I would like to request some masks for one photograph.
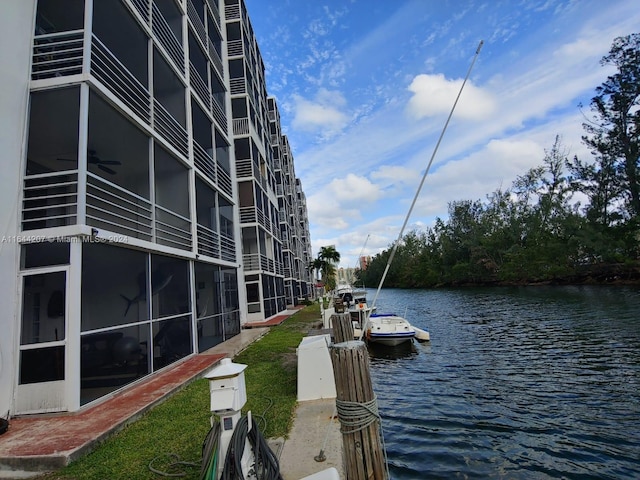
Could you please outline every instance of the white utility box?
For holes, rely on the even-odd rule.
[[[298,376],[297,401],[305,401],[336,397],[336,391],[333,370],[329,350],[329,346],[331,342],[330,334],[311,336],[303,338],[297,349],[298,361]]]
[[[244,371],[248,365],[234,363],[228,358],[223,358],[218,365],[205,375],[205,378],[209,379],[210,389],[211,411],[215,412],[236,411],[240,411],[245,404],[247,400]]]

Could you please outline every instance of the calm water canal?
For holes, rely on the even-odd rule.
[[[640,479],[640,287],[561,287],[486,288],[426,291],[383,289],[377,301],[378,313],[390,311],[405,315],[411,323],[431,332],[431,344],[417,344],[408,349],[370,349],[372,376],[380,408],[391,479],[450,479],[454,478],[511,479]],[[376,291],[370,291],[370,302]]]

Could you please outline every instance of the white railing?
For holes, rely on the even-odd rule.
[[[220,13],[217,2],[216,0],[212,1],[210,0],[206,0],[206,2],[210,10],[218,28],[219,29],[221,29],[221,22]]]
[[[218,165],[217,171],[218,175],[218,185],[222,191],[226,193],[231,197],[233,192],[232,191],[232,183],[231,176],[223,168]]]
[[[193,4],[191,0],[187,0],[187,14],[189,19],[201,43],[201,45],[206,51],[207,43],[207,37],[204,25]]]
[[[186,250],[191,250],[192,245],[191,220],[156,204],[155,230],[156,232],[156,242],[160,244]]]
[[[189,62],[190,80],[190,84],[193,89],[199,97],[206,107],[207,111],[211,111],[211,93],[206,82],[202,78],[192,62]]]
[[[168,140],[170,144],[174,146],[183,156],[188,157],[188,135],[185,129],[165,108],[156,98],[153,99],[154,111],[154,128],[159,132]]]
[[[240,223],[243,224],[253,223],[257,223],[256,207],[242,207],[238,210],[240,210]]]
[[[244,54],[243,48],[243,44],[242,40],[232,40],[227,42],[227,53],[228,57],[243,56]]]
[[[150,95],[146,87],[141,84],[129,71],[109,50],[94,34],[92,40],[91,72],[97,79],[103,83],[126,105],[145,121],[150,122]]]
[[[77,189],[78,183],[77,170],[64,172],[32,175],[24,178],[24,193],[22,209],[22,230],[27,230],[75,224],[77,220]]]
[[[224,111],[224,109],[217,95],[214,95],[212,104],[213,108],[212,111],[214,119],[218,122],[219,126],[226,130],[227,128],[227,117]]]
[[[149,241],[152,239],[152,215],[151,204],[148,200],[106,180],[94,174],[87,172],[86,216],[88,225],[99,226],[106,225],[109,230]]]
[[[234,262],[236,261],[236,245],[234,239],[224,234],[220,235],[221,245],[221,259],[224,260]]]
[[[181,42],[176,37],[174,33],[169,26],[161,12],[154,2],[152,5],[152,30],[154,34],[175,64],[184,75],[185,71],[185,66],[184,51]]]
[[[236,160],[236,177],[238,178],[249,177],[253,176],[252,159],[243,159],[241,160]]]
[[[229,20],[240,19],[240,8],[238,4],[235,4],[231,5],[225,5],[225,17],[227,21]]]
[[[244,254],[243,257],[243,268],[245,272],[250,271],[256,271],[260,270],[260,254]]]
[[[130,0],[130,1],[138,12],[142,17],[148,25],[150,19],[150,15],[149,0]]]
[[[215,184],[217,181],[216,169],[214,161],[204,148],[194,141],[193,143],[194,157],[195,166],[207,177]]]
[[[209,56],[220,77],[224,79],[224,69],[222,60],[220,55],[210,39],[208,39],[208,50]]]
[[[197,226],[197,249],[199,254],[206,255],[215,258],[220,258],[220,240],[219,236],[216,232],[205,226],[198,223]]]
[[[242,118],[240,119],[233,119],[233,135],[247,135],[250,133],[249,128],[249,118]]]
[[[31,79],[35,80],[79,74],[83,72],[83,42],[84,30],[76,30],[70,31],[36,36],[34,39]]]
[[[235,78],[230,80],[230,93],[233,95],[242,94],[246,93],[246,88],[245,81],[244,77],[240,78]]]

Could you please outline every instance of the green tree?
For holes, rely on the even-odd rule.
[[[593,204],[603,212],[602,219],[607,222],[606,209],[614,207],[619,202],[623,217],[637,221],[640,210],[640,34],[634,33],[614,40],[608,55],[604,56],[600,63],[604,66],[615,66],[617,71],[608,77],[602,85],[596,88],[596,94],[591,101],[592,118],[582,125],[586,132],[583,140],[595,156],[596,164],[594,170],[581,168],[584,164],[576,164],[574,171],[576,177],[587,182],[592,182],[596,179],[602,182],[616,182],[620,188],[618,189],[609,184],[601,185],[599,190],[591,191]]]
[[[311,263],[310,267],[321,274],[321,278],[325,286],[325,291],[330,291],[336,288],[336,266],[341,257],[339,252],[335,248],[334,246],[322,246],[316,259]]]

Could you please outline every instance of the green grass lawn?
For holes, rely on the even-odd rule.
[[[38,477],[42,480],[46,479],[103,480],[118,479],[137,480],[166,478],[152,472],[149,468],[151,460],[156,469],[169,473],[185,473],[184,479],[199,479],[199,466],[202,453],[202,445],[210,426],[210,401],[208,380],[200,379],[192,383],[130,425],[108,439],[92,452],[59,471]],[[266,335],[235,357],[234,362],[248,365],[245,374],[248,401],[243,411],[251,410],[264,438],[286,437],[291,429],[296,402],[297,376],[296,348],[309,329],[319,325],[319,304],[306,307],[290,317],[280,325],[272,328]],[[176,460],[169,454],[174,454],[182,461],[195,462],[198,466],[181,465],[172,470],[168,466]]]

